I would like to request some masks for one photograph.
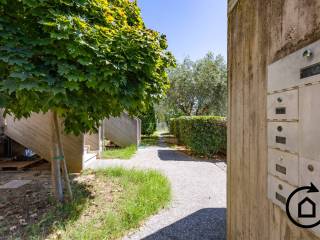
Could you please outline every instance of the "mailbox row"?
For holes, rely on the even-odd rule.
[[[268,196],[271,201],[285,211],[287,198],[294,190],[300,186],[309,186],[311,182],[316,186],[320,187],[320,109],[320,84],[313,84],[286,91],[279,92],[268,95],[268,160]],[[292,216],[300,222],[304,224],[311,224],[313,219],[309,218],[298,218],[298,206],[305,198],[305,193],[298,193],[290,202],[291,209],[290,210]],[[320,197],[316,196],[310,198],[318,206],[320,206]],[[320,236],[320,226],[311,230]],[[320,207],[315,210],[317,216],[320,216]]]
[[[320,40],[319,40],[275,62],[268,66],[268,95],[267,99],[268,155],[268,198],[275,204],[285,211],[288,196],[297,188],[303,186],[309,186],[311,182],[320,190]],[[311,193],[306,196],[306,192],[300,192],[291,199],[290,205],[294,206],[290,211],[293,217],[298,221],[307,225],[313,221],[313,218],[304,218],[299,214],[299,210],[306,206],[313,207],[309,211],[316,210],[316,216],[320,216],[320,193]],[[320,237],[320,226],[310,229]]]

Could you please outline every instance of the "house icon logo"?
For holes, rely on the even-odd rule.
[[[318,209],[317,202],[313,201],[314,198],[320,199],[320,192],[316,186],[312,183],[308,186],[303,186],[296,189],[288,196],[286,203],[286,212],[288,217],[292,223],[299,227],[304,228],[308,228],[308,229],[316,227],[320,225],[320,214],[317,213]],[[291,201],[294,196],[298,197],[298,199],[303,199],[297,203],[296,201]],[[294,210],[294,213],[297,213],[299,220],[297,220],[296,215],[291,214],[290,210]],[[303,195],[304,194],[304,198],[299,198]],[[298,192],[301,194],[297,196]],[[298,221],[300,220],[306,220],[304,221]]]
[[[310,199],[309,197],[305,197],[303,200],[298,203],[298,217],[301,218],[315,218],[316,216],[316,206],[315,202]]]

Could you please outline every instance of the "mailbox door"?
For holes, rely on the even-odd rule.
[[[286,211],[286,203],[287,199],[291,193],[296,189],[292,186],[283,181],[282,181],[277,178],[270,175],[268,177],[268,196],[271,201],[282,209],[282,210]],[[297,206],[299,200],[299,196],[292,198],[290,202],[290,210],[291,214],[294,218],[298,218],[298,214],[296,206]]]
[[[300,123],[301,127],[299,132],[301,145],[300,153],[302,157],[313,160],[320,161],[320,84],[309,86],[300,89],[300,102],[299,106],[300,110]]]
[[[295,90],[289,91],[268,95],[268,119],[271,120],[298,120],[298,91],[296,88]]]
[[[278,177],[283,180],[294,186],[298,186],[299,184],[299,160],[298,156],[293,154],[274,149],[269,148],[268,153],[268,159],[269,157],[268,165],[268,169],[271,174]]]
[[[281,90],[286,89],[290,89],[295,87],[320,81],[320,75],[316,74],[318,69],[317,65],[320,61],[320,40],[312,44],[295,52],[284,58],[268,66],[268,92],[272,92]],[[308,58],[303,56],[306,50],[310,50],[312,53],[312,57]]]
[[[298,122],[269,122],[268,125],[268,141],[269,147],[276,148],[294,153],[298,153],[299,144],[298,143]]]
[[[299,166],[300,170],[300,176],[299,183],[300,181],[300,186],[310,186],[311,181],[316,187],[320,188],[320,163],[319,161],[315,161],[304,158],[300,158],[300,162]]]

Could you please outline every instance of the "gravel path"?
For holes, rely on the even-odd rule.
[[[196,161],[190,157],[180,152],[164,146],[155,146],[153,147],[140,148],[134,158],[128,161],[124,160],[98,160],[90,163],[88,167],[97,169],[112,166],[118,166],[153,169],[157,169],[166,175],[169,179],[172,185],[173,199],[169,207],[148,219],[142,227],[123,238],[125,240],[141,239],[150,240],[226,240],[226,164],[222,162],[216,163],[204,161]]]

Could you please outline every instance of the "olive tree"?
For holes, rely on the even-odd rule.
[[[9,114],[14,116],[18,119],[29,116],[33,113],[43,113],[52,112],[56,144],[53,144],[55,156],[52,160],[53,166],[60,172],[59,160],[63,159],[63,150],[61,145],[60,126],[58,118],[63,119],[63,130],[67,133],[79,134],[96,130],[101,120],[110,116],[119,116],[124,110],[130,114],[134,114],[145,108],[162,95],[168,87],[168,81],[165,69],[174,65],[174,58],[167,50],[167,42],[165,36],[145,27],[136,2],[128,0],[0,0],[0,107],[4,109],[4,115]],[[57,196],[63,201],[63,194],[61,184],[58,176],[55,180]]]
[[[226,116],[227,97],[227,69],[223,58],[221,55],[215,56],[209,52],[205,57],[195,62],[187,58],[175,68],[171,69],[169,72],[169,77],[171,85],[167,98],[163,100],[162,105],[166,113],[173,117],[181,115],[217,115]]]

